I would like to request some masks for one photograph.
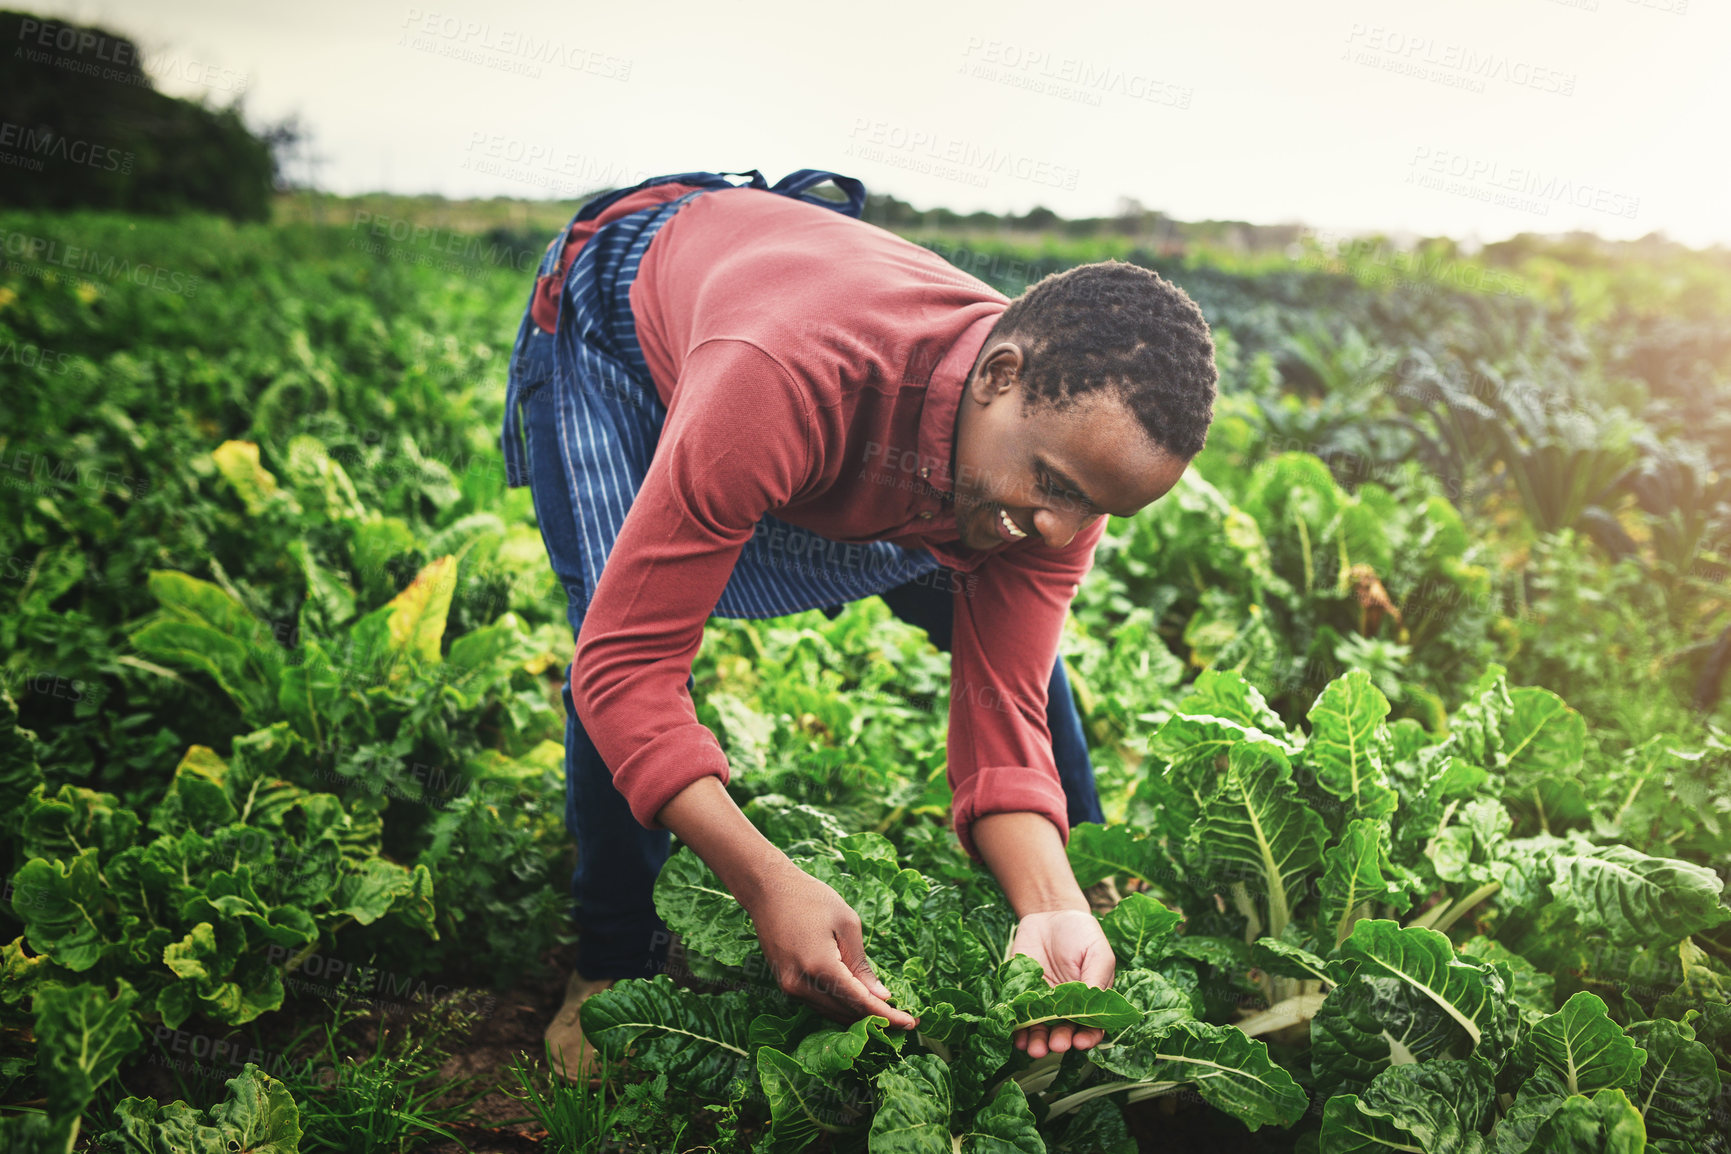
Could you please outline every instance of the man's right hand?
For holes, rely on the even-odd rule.
[[[894,1028],[914,1029],[918,1020],[887,1003],[889,992],[877,978],[864,952],[861,918],[833,888],[790,863],[765,882],[747,908],[757,930],[762,949],[783,993],[807,1002],[825,1016],[848,1026],[868,1015],[883,1015]]]

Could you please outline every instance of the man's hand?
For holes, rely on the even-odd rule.
[[[1080,981],[1097,988],[1110,988],[1115,975],[1115,956],[1097,919],[1090,910],[1063,909],[1031,914],[1020,919],[1009,954],[1027,954],[1040,963],[1050,984],[1056,985],[1069,981]],[[1104,1039],[1105,1031],[1100,1028],[1081,1028],[1067,1022],[1040,1024],[1014,1032],[1013,1043],[1036,1059],[1053,1052],[1090,1048]]]
[[[913,1030],[918,1020],[886,1002],[890,992],[878,980],[864,952],[861,918],[831,886],[791,865],[761,886],[747,906],[773,974],[783,992],[812,1004],[821,1014],[847,1026],[869,1015],[882,1015],[892,1026]]]
[[[1050,819],[1033,812],[1012,811],[981,816],[973,825],[973,836],[980,853],[1001,885],[1020,920],[1009,953],[1029,955],[1040,963],[1050,984],[1079,980],[1098,988],[1109,988],[1115,975],[1115,956],[1069,865],[1058,831]],[[1014,1032],[1013,1042],[1035,1059],[1048,1053],[1090,1048],[1104,1039],[1104,1029],[1049,1023]]]

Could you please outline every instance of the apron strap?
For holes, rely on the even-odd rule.
[[[574,217],[572,223],[594,219],[617,200],[643,189],[669,183],[687,184],[707,190],[737,187],[761,189],[795,197],[808,203],[835,210],[856,219],[862,216],[866,200],[865,188],[860,180],[824,170],[808,169],[795,170],[771,187],[758,169],[730,173],[692,172],[654,177],[629,188],[621,189],[596,197],[585,204]],[[807,191],[825,183],[833,183],[847,198],[842,202],[811,194]],[[736,184],[725,179],[731,175],[749,178],[746,184]]]

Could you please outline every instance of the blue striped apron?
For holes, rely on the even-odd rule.
[[[550,341],[526,310],[509,370],[503,447],[509,486],[527,484],[528,471],[519,410],[525,388],[547,379],[548,356],[557,415],[564,474],[579,525],[586,610],[628,511],[647,474],[666,415],[638,342],[628,294],[643,256],[657,231],[684,205],[710,188],[702,188],[669,202],[630,214],[601,227],[579,250],[563,286],[557,328]],[[728,618],[765,618],[835,605],[886,591],[939,568],[938,560],[926,549],[909,550],[889,542],[843,544],[765,514],[755,526],[712,613]],[[865,201],[858,180],[801,169],[769,190],[858,216]],[[801,193],[831,179],[850,196],[846,205]],[[715,188],[734,187],[716,174],[684,174],[648,182],[710,183]],[[591,202],[572,220],[591,219],[608,203],[635,190],[627,189]],[[553,272],[563,246],[564,232],[542,260],[541,276]],[[768,187],[754,170],[750,187]]]

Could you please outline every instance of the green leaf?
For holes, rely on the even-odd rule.
[[[175,570],[151,570],[146,583],[149,591],[161,607],[164,618],[205,627],[244,642],[268,635],[263,626],[236,598],[219,586]]]
[[[1557,1109],[1538,1126],[1532,1145],[1527,1148],[1530,1154],[1641,1154],[1646,1148],[1646,1136],[1640,1114],[1621,1089],[1604,1089],[1589,1098],[1577,1095],[1564,1099]]]
[[[263,675],[254,647],[245,640],[204,625],[160,618],[130,634],[129,639],[138,652],[163,663],[198,670],[210,676],[235,703],[249,723],[260,724],[269,720],[270,706],[276,692],[273,680]]]
[[[312,436],[303,434],[290,438],[283,463],[289,480],[325,518],[334,521],[360,522],[366,520],[367,515],[352,481],[340,463],[333,459],[325,445]]]
[[[1099,1028],[1110,1032],[1122,1030],[1142,1020],[1142,1013],[1115,990],[1092,987],[1080,981],[1069,981],[1047,989],[1024,991],[1008,1001],[1015,1030],[1056,1021],[1071,1022],[1082,1028]]]
[[[1447,823],[1461,802],[1492,788],[1487,770],[1447,753],[1445,746],[1431,746],[1397,765],[1397,773],[1402,774],[1400,820],[1393,825],[1391,857],[1402,866],[1422,872],[1426,869],[1427,849],[1435,839],[1449,828]]]
[[[766,838],[784,851],[798,842],[809,841],[832,845],[846,836],[847,831],[833,815],[816,806],[796,802],[781,794],[762,794],[747,801],[740,809]]]
[[[24,951],[24,937],[20,936],[0,948],[0,1004],[10,1006],[24,1003],[39,982],[52,980],[53,964],[44,954],[27,955]]]
[[[185,936],[164,948],[162,962],[180,979],[160,991],[157,1004],[165,1026],[177,1029],[194,1011],[228,1024],[241,1024],[282,1006],[284,995],[282,976],[263,948],[248,950],[246,933],[238,919],[223,918],[221,909],[205,902],[202,911],[217,920],[197,922]]]
[[[681,847],[664,865],[654,886],[653,898],[657,912],[673,932],[679,933],[686,949],[729,966],[737,966],[760,949],[757,932],[743,906],[690,847]]]
[[[1137,1024],[1152,1029],[1164,1029],[1180,1021],[1198,1018],[1200,1011],[1199,997],[1191,990],[1186,990],[1164,975],[1146,969],[1120,969],[1115,976],[1113,988],[1141,1015]]]
[[[1647,1136],[1656,1142],[1697,1143],[1708,1139],[1722,1082],[1712,1051],[1696,1039],[1690,1023],[1655,1019],[1634,1023],[1626,1030],[1632,1041],[1646,1051],[1647,1057],[1640,1071],[1639,1085],[1631,1092],[1643,1118]]]
[[[303,643],[300,663],[282,669],[276,705],[299,736],[321,749],[331,741],[340,720],[348,711],[349,686],[347,677],[318,642],[309,638]]]
[[[1483,963],[1494,963],[1506,967],[1513,979],[1509,992],[1520,1007],[1523,1019],[1530,1025],[1556,1011],[1555,990],[1556,978],[1539,970],[1529,961],[1495,940],[1487,937],[1475,937],[1461,944],[1458,951],[1462,957]]]
[[[1387,857],[1382,824],[1367,818],[1357,818],[1347,824],[1338,842],[1323,851],[1323,875],[1318,887],[1321,904],[1317,921],[1336,947],[1347,939],[1357,921],[1371,913],[1373,903],[1397,900],[1405,894],[1403,883],[1390,876],[1392,869]]]
[[[1287,757],[1271,742],[1246,740],[1233,745],[1215,791],[1203,800],[1201,816],[1185,844],[1185,857],[1200,876],[1225,889],[1237,885],[1265,900],[1266,920],[1262,928],[1268,936],[1280,937],[1291,916],[1293,903],[1302,893],[1302,882],[1320,861],[1326,830],[1321,819],[1300,800]]]
[[[1348,819],[1384,819],[1394,812],[1399,802],[1384,773],[1380,751],[1385,741],[1381,726],[1389,711],[1388,701],[1363,670],[1354,670],[1331,682],[1318,697],[1307,716],[1313,728],[1303,753],[1304,764],[1315,773],[1317,785],[1345,803]]]
[[[73,1151],[80,1119],[78,1115],[56,1117],[43,1113],[18,1113],[0,1117],[0,1149],[19,1154],[69,1154]]]
[[[1251,964],[1267,973],[1300,980],[1315,980],[1337,986],[1343,979],[1345,966],[1327,961],[1311,952],[1289,942],[1263,937],[1252,944]]]
[[[1493,1115],[1494,1081],[1492,1068],[1480,1061],[1441,1060],[1389,1067],[1375,1078],[1362,1096],[1337,1095],[1326,1102],[1318,1154],[1356,1154],[1387,1150],[1424,1152],[1428,1154],[1480,1154],[1486,1147],[1481,1131]]]
[[[376,856],[360,862],[358,867],[343,874],[333,898],[334,913],[353,917],[360,925],[369,925],[392,911],[402,914],[414,925],[436,938],[432,922],[431,893],[431,874],[423,864],[411,869]]]
[[[1506,678],[1506,668],[1493,662],[1468,690],[1467,698],[1450,719],[1447,745],[1451,751],[1472,764],[1488,769],[1500,766],[1499,756],[1504,748],[1503,731],[1510,723],[1513,713],[1513,704]]]
[[[1579,991],[1556,1013],[1537,1022],[1530,1032],[1537,1059],[1558,1074],[1571,1094],[1589,1094],[1608,1088],[1634,1089],[1647,1054],[1610,1019],[1604,1000],[1589,992]]]
[[[1448,883],[1474,888],[1489,884],[1494,879],[1494,862],[1500,846],[1506,841],[1512,822],[1510,815],[1501,802],[1493,798],[1474,798],[1458,808],[1459,822],[1442,828],[1426,851],[1437,877]]]
[[[857,1127],[863,1119],[863,1112],[832,1078],[808,1069],[797,1060],[770,1047],[757,1050],[756,1067],[760,1083],[769,1105],[772,1121],[763,1149],[771,1151],[794,1151],[806,1149],[823,1134],[843,1134]]]
[[[1581,853],[1558,853],[1552,889],[1557,900],[1572,910],[1579,928],[1600,936],[1614,945],[1643,945],[1674,942],[1731,920],[1731,913],[1719,903],[1723,883],[1713,870],[1679,860],[1650,857],[1627,846],[1613,844]]]
[[[36,953],[47,955],[57,964],[78,973],[95,967],[108,943],[107,921],[103,913],[105,898],[97,863],[98,850],[90,847],[68,861],[35,858],[25,863],[14,877],[13,909],[24,916],[27,942]]]
[[[883,1049],[899,1053],[908,1035],[900,1030],[893,1036],[886,1033],[888,1019],[873,1014],[858,1020],[845,1029],[832,1026],[807,1035],[801,1039],[793,1056],[800,1064],[820,1076],[831,1077],[856,1068],[863,1054],[874,1039],[882,1045]]]
[[[1277,739],[1283,739],[1288,732],[1278,713],[1269,706],[1259,690],[1238,672],[1207,668],[1199,674],[1175,709],[1178,714],[1227,720],[1247,729],[1254,729]]]
[[[79,1115],[93,1100],[97,1089],[113,1075],[123,1060],[143,1043],[134,1008],[139,996],[131,984],[121,977],[112,999],[100,984],[38,986],[34,999],[35,1031],[37,1042],[37,1081],[45,1090],[49,1113],[56,1116]]]
[[[137,815],[124,806],[112,795],[69,784],[62,784],[52,799],[37,789],[26,799],[22,810],[21,837],[25,857],[70,858],[86,848],[97,849],[104,860],[133,845],[140,824]]]
[[[12,830],[19,815],[19,809],[25,797],[29,796],[38,784],[45,784],[45,779],[37,762],[35,734],[18,726],[17,706],[8,693],[0,688],[0,830]]]
[[[683,1087],[695,1097],[722,1099],[731,1079],[751,1076],[755,1068],[750,1047],[752,1020],[760,1013],[784,1002],[752,989],[730,990],[714,995],[697,995],[676,986],[665,973],[652,978],[623,980],[584,1001],[580,1013],[584,1034],[612,1061],[624,1059],[630,1050],[632,1067],[652,1074],[664,1071],[672,1084]]]
[[[428,563],[408,586],[383,607],[366,615],[353,628],[354,639],[376,661],[389,661],[394,671],[404,671],[408,664],[435,664],[441,661],[441,645],[457,576],[457,560],[451,556],[442,556]]]
[[[1289,1126],[1302,1117],[1308,1106],[1308,1097],[1285,1070],[1273,1063],[1263,1042],[1249,1038],[1236,1029],[1187,1020],[1169,1028],[1135,1025],[1110,1042],[1095,1047],[1091,1053],[1096,1064],[1135,1082],[1170,1084],[1191,1083],[1208,1103],[1238,1119],[1253,1131],[1266,1124]]]
[[[1145,893],[1134,890],[1099,920],[1120,964],[1126,967],[1148,967],[1165,956],[1165,949],[1181,920],[1180,915]]]
[[[1386,1067],[1442,1058],[1463,1059],[1475,1053],[1494,1066],[1500,1065],[1515,1032],[1519,1013],[1504,987],[1504,978],[1494,967],[1457,961],[1446,936],[1421,928],[1402,929],[1389,921],[1361,920],[1338,953],[1344,961],[1357,961],[1357,972],[1329,994],[1312,1021],[1312,1067],[1320,1089],[1359,1093]]]
[[[228,793],[227,782],[229,767],[211,748],[200,745],[189,746],[176,769],[165,798],[151,814],[151,829],[161,833],[176,833],[189,829],[204,833],[237,821],[238,813]]]
[[[978,1109],[970,1123],[964,1127],[955,1144],[963,1154],[1046,1154],[1047,1146],[1036,1129],[1036,1121],[1022,1088],[1012,1080],[1007,1080],[999,1086],[991,1099]],[[878,1147],[874,1142],[872,1149],[875,1154]]]
[[[1078,885],[1087,888],[1110,876],[1124,874],[1157,885],[1165,872],[1166,857],[1156,839],[1138,833],[1126,825],[1107,826],[1086,821],[1072,828],[1066,852]]]
[[[1533,1141],[1538,1129],[1568,1098],[1566,1087],[1548,1067],[1539,1066],[1520,1084],[1514,1101],[1505,1111],[1495,1126],[1492,1144],[1493,1154],[1526,1154],[1533,1149]]]
[[[119,1126],[101,1136],[106,1145],[129,1154],[230,1154],[239,1150],[251,1154],[298,1154],[302,1134],[298,1108],[286,1086],[249,1061],[235,1077],[228,1079],[225,1099],[204,1112],[179,1101],[163,1106],[153,1099],[125,1098],[115,1110]]]
[[[1512,713],[1501,735],[1508,784],[1511,791],[1526,792],[1538,780],[1546,778],[1578,778],[1585,750],[1586,727],[1584,718],[1550,690],[1537,687],[1519,687],[1511,690]]]
[[[955,1147],[949,1129],[952,1096],[948,1070],[941,1058],[930,1054],[918,1054],[883,1071],[875,1081],[879,1103],[869,1131],[869,1148],[872,1154],[954,1154]]]
[[[1359,922],[1340,949],[1341,957],[1359,962],[1359,974],[1391,977],[1405,983],[1424,996],[1466,1033],[1483,1057],[1495,1061],[1513,1033],[1512,1004],[1491,968],[1459,961],[1447,936],[1422,927],[1403,928],[1389,920],[1367,920]]]
[[[1089,1102],[1076,1111],[1057,1139],[1047,1145],[1053,1154],[1138,1154],[1138,1145],[1129,1132],[1122,1110],[1116,1102],[1106,1096]]]

